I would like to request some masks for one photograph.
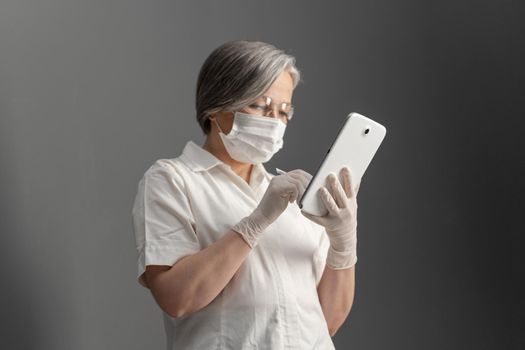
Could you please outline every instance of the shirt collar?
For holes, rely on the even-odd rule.
[[[210,169],[217,165],[224,164],[223,162],[201,147],[192,141],[188,141],[185,146],[182,153],[181,157],[182,159],[190,169],[196,172],[209,170]]]
[[[181,157],[184,162],[191,170],[195,172],[206,171],[216,166],[223,166],[230,167],[212,154],[198,145],[194,142],[190,140],[186,144],[183,150]],[[256,172],[261,172],[269,181],[272,176],[266,170],[263,164],[255,164]]]

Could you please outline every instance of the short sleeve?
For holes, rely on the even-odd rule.
[[[143,274],[147,265],[173,265],[182,257],[196,253],[201,249],[194,227],[195,222],[185,190],[183,181],[174,166],[157,162],[148,169],[139,183],[132,211],[133,225],[138,256],[138,282],[146,288]]]
[[[319,232],[319,241],[318,246],[314,255],[314,273],[316,281],[316,285],[318,285],[322,277],[326,264],[326,259],[328,251],[330,244],[328,237],[323,227],[314,223],[311,224],[315,227],[317,232]]]

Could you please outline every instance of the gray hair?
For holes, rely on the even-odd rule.
[[[214,50],[205,61],[199,73],[196,90],[196,103],[197,121],[206,135],[211,129],[209,116],[222,111],[234,111],[242,108],[262,95],[273,83],[283,71],[290,71],[294,89],[300,81],[300,73],[295,64],[295,58],[270,44],[258,41],[237,40],[225,43]]]

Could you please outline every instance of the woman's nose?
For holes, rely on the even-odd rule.
[[[279,118],[279,111],[274,107],[268,107],[268,111],[266,115],[267,117],[278,118]]]

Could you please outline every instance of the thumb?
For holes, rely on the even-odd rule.
[[[325,218],[320,216],[318,216],[308,213],[303,210],[301,210],[302,215],[309,219],[310,220],[320,225],[324,226],[325,222]]]

